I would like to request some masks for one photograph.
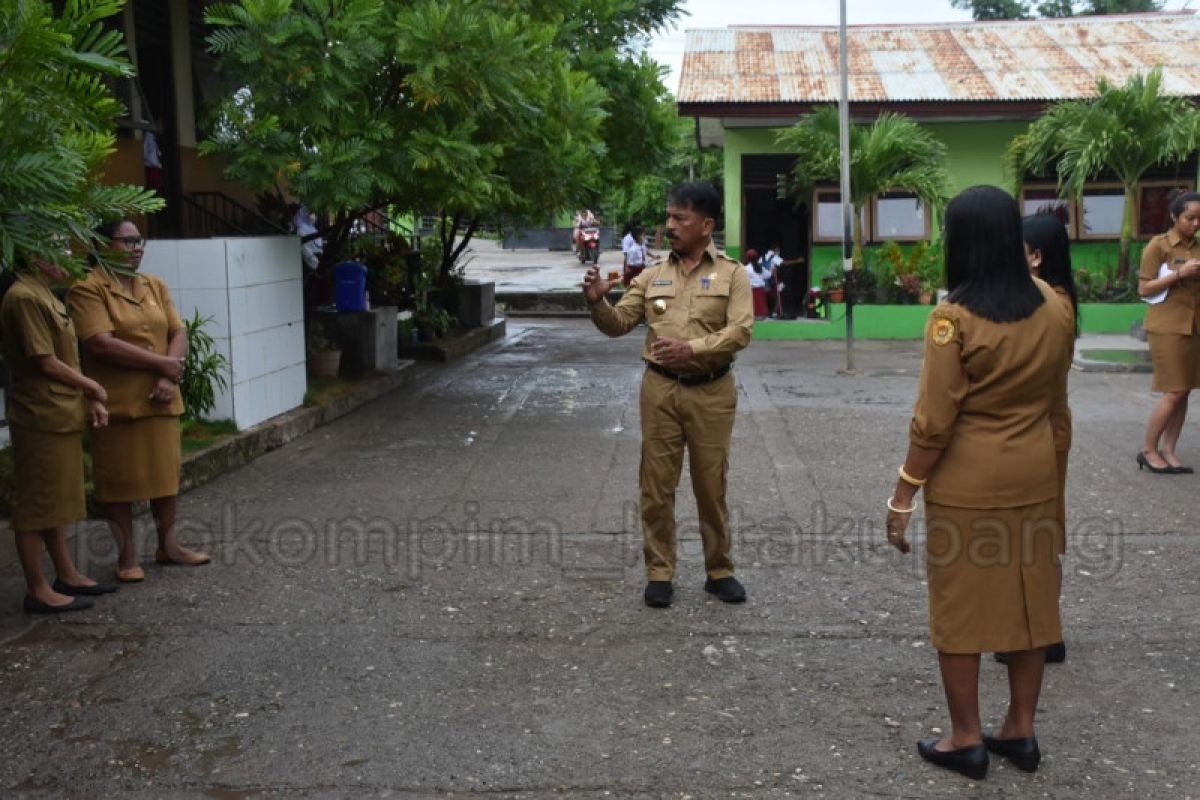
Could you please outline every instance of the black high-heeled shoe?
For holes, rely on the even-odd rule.
[[[1139,472],[1143,467],[1155,474],[1178,474],[1173,467],[1169,466],[1161,467],[1156,467],[1149,462],[1144,453],[1138,452],[1136,459],[1139,466]]]
[[[1041,758],[1041,754],[1036,737],[1001,739],[984,733],[983,739],[984,744],[989,751],[1003,757],[1019,769],[1031,773],[1037,771]]]
[[[947,751],[940,751],[936,749],[939,738],[928,738],[917,741],[917,749],[923,759],[938,766],[961,774],[975,780],[983,780],[987,774],[989,763],[987,747],[983,744]]]

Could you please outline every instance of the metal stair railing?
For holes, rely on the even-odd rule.
[[[185,192],[182,196],[183,234],[185,238],[200,238],[220,236],[259,236],[288,235],[290,231],[219,191]]]

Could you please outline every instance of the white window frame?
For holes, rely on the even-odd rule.
[[[1108,182],[1085,183],[1081,199],[1072,201],[1075,210],[1073,216],[1075,231],[1074,239],[1081,241],[1114,241],[1120,239],[1120,228],[1114,233],[1093,234],[1087,231],[1085,226],[1083,197],[1087,195],[1089,190],[1118,190],[1124,203],[1124,189],[1120,183]]]
[[[931,219],[932,215],[930,205],[911,192],[900,189],[895,189],[884,193],[885,195],[892,194],[906,195],[900,198],[890,198],[877,195],[873,197],[870,204],[871,214],[871,234],[870,241],[875,242],[894,241],[900,243],[912,243],[929,240],[932,234]],[[881,199],[913,199],[921,205],[923,212],[923,234],[916,236],[902,236],[884,235],[878,228],[880,215],[878,206]]]
[[[815,244],[833,244],[842,242],[842,237],[840,228],[841,220],[839,211],[839,230],[836,236],[822,236],[819,230],[819,217],[818,212],[821,195],[838,195],[840,205],[840,188],[824,186],[813,189],[811,208],[811,241]],[[862,219],[863,231],[868,234],[868,239],[872,230],[870,226],[872,222],[871,215],[873,203],[866,203],[862,211]]]

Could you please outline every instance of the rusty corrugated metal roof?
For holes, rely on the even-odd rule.
[[[1161,63],[1166,94],[1200,97],[1200,19],[1187,11],[1047,20],[850,27],[850,97],[853,102],[974,101],[1049,101],[1092,96],[1099,76],[1120,83]],[[804,103],[837,101],[838,93],[838,36],[836,27],[737,27],[688,31],[677,102],[684,103]]]

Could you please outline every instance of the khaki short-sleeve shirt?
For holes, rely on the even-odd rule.
[[[944,451],[924,491],[929,502],[965,508],[1013,508],[1053,499],[1058,495],[1053,416],[1061,415],[1066,407],[1066,381],[1070,366],[1074,332],[1069,312],[1047,284],[1035,280],[1046,301],[1028,318],[1002,324],[979,317],[964,307],[946,300],[932,312],[926,329],[923,367],[910,432],[910,442],[922,447]]]
[[[1200,329],[1200,277],[1190,277],[1169,288],[1165,301],[1147,307],[1144,325],[1146,332],[1155,333],[1188,335]],[[1173,231],[1152,238],[1143,251],[1138,276],[1141,281],[1157,279],[1162,263],[1175,270],[1189,259],[1200,259],[1200,240],[1194,239],[1187,244]]]
[[[41,370],[36,359],[43,356],[53,356],[71,368],[78,369],[79,363],[75,330],[65,307],[51,292],[48,280],[40,273],[20,274],[0,303],[0,333],[5,361],[10,374],[10,391],[7,398],[7,417],[12,424],[47,433],[70,433],[85,429],[85,396],[80,389],[49,379]]]
[[[644,315],[648,330],[642,354],[643,360],[654,361],[649,348],[659,336],[687,340],[693,349],[693,359],[679,371],[686,373],[707,373],[730,365],[736,353],[750,342],[753,325],[753,302],[749,279],[743,265],[719,252],[710,244],[696,267],[685,273],[677,255],[673,253],[664,262],[646,269],[636,278],[615,307],[602,300],[591,306],[592,321],[601,331],[611,336],[621,335],[632,329]]]
[[[121,340],[160,355],[166,355],[170,339],[184,327],[164,282],[156,276],[135,275],[132,293],[128,292],[114,274],[98,267],[70,290],[68,306],[79,337],[83,341],[102,333],[109,333]],[[85,373],[100,383],[109,394],[108,408],[111,417],[129,419],[151,416],[180,416],[183,412],[183,403],[178,391],[170,404],[152,402],[150,395],[159,377],[158,372],[125,367],[91,356],[85,349],[83,363]]]

